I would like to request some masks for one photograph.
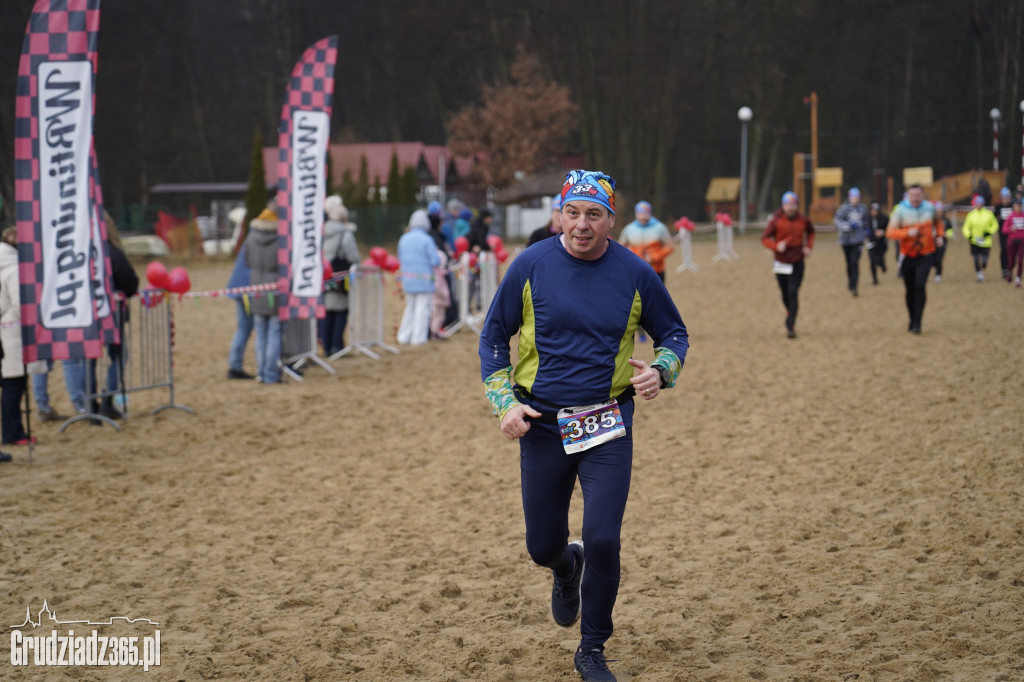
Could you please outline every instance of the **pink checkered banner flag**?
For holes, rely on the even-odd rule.
[[[337,48],[337,35],[322,39],[308,48],[293,69],[288,85],[279,127],[278,194],[278,244],[279,290],[286,298],[279,310],[281,320],[319,318],[324,317],[322,241],[324,200],[326,192],[326,158],[329,139]]]
[[[117,342],[117,332],[110,310],[111,279],[99,178],[93,144],[93,119],[100,0],[36,0],[24,39],[17,83],[15,133],[15,188],[23,351],[24,360],[100,357],[104,342]]]

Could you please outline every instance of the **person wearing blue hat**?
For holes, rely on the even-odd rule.
[[[561,199],[561,195],[559,194],[551,198],[551,205],[550,216],[548,224],[537,228],[531,232],[527,242],[527,247],[550,237],[561,233],[560,217]]]
[[[469,233],[471,229],[471,222],[473,219],[473,211],[465,207],[459,211],[458,215],[453,224],[453,234],[456,241],[460,237],[464,237],[468,238]]]
[[[855,187],[848,191],[848,200],[840,206],[835,215],[834,222],[837,229],[840,244],[844,252],[846,267],[848,290],[854,296],[858,296],[859,268],[859,261],[865,240],[870,239],[868,228],[868,209],[861,201],[861,194],[859,189]]]
[[[769,221],[762,235],[762,244],[774,253],[773,269],[787,313],[785,323],[788,338],[796,338],[795,324],[799,306],[798,296],[804,273],[804,260],[811,254],[815,239],[815,230],[810,220],[798,212],[798,197],[793,191],[787,191],[782,195],[781,206]]]
[[[527,550],[533,562],[552,571],[551,617],[563,628],[580,622],[580,642],[573,661],[584,681],[614,681],[603,650],[613,631],[612,613],[620,582],[620,535],[632,470],[634,395],[648,402],[675,385],[689,347],[687,330],[672,299],[652,268],[609,237],[615,221],[614,180],[600,171],[570,171],[562,188],[561,233],[525,249],[509,266],[490,307],[480,335],[479,352],[484,390],[504,437],[518,441]],[[583,496],[582,542],[569,543],[569,509],[577,479]],[[633,359],[634,335],[642,326],[655,341],[652,364]],[[517,364],[512,366],[511,339],[518,335]]]
[[[441,204],[436,200],[428,203],[426,211],[430,226],[429,234],[433,239],[437,248],[449,257],[454,253],[448,242],[442,229],[443,215]]]
[[[664,283],[665,280],[665,258],[673,252],[671,236],[664,224],[652,216],[652,205],[646,201],[639,201],[634,208],[635,220],[626,226],[620,234],[619,242],[649,263]]]
[[[458,198],[450,198],[446,205],[446,209],[442,215],[441,226],[441,231],[447,241],[450,252],[454,253],[455,247],[455,241],[454,224],[457,219],[460,212],[465,206]]]
[[[1003,187],[1000,191],[1000,204],[993,207],[993,212],[999,225],[1003,225],[1013,212],[1013,198],[1011,190],[1007,187]],[[1000,261],[1003,279],[1009,283],[1011,280],[1009,262],[1009,252],[1007,242],[1007,235],[1000,229],[998,233],[998,239],[1000,246]]]
[[[892,210],[887,231],[887,237],[898,240],[902,258],[900,268],[905,290],[905,301],[909,317],[908,332],[922,334],[922,321],[926,300],[926,288],[927,280],[934,262],[935,249],[944,243],[945,236],[943,224],[935,222],[934,206],[924,199],[924,188],[919,184],[913,184],[907,188],[906,198]]]

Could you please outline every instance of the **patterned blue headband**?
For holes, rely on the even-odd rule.
[[[590,171],[580,169],[570,171],[567,175],[561,192],[562,204],[572,201],[589,201],[603,205],[613,216],[615,213],[615,205],[614,196],[615,180],[601,171]]]

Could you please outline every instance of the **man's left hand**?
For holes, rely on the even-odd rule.
[[[628,363],[638,370],[638,374],[632,377],[630,381],[634,388],[637,394],[645,400],[650,400],[656,397],[660,393],[661,377],[660,373],[656,368],[649,366],[644,362],[639,360],[629,359]]]

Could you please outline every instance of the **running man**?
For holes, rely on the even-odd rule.
[[[886,273],[885,256],[887,249],[887,241],[885,234],[888,223],[888,217],[880,211],[880,203],[872,203],[869,210],[868,225],[871,236],[868,245],[868,249],[873,285],[878,285],[877,270],[881,269],[882,273]]]
[[[1000,191],[1000,204],[993,207],[993,213],[997,220],[998,225],[1002,226],[1012,213],[1013,209],[1012,193],[1010,189],[1004,186]],[[1010,273],[1007,235],[1000,229],[998,233],[998,239],[1000,246],[1000,261],[1003,279],[1009,283],[1011,280]]]
[[[855,187],[848,191],[848,201],[840,206],[835,215],[834,221],[845,258],[848,290],[854,296],[858,296],[859,268],[859,261],[863,247],[866,238],[870,238],[868,226],[868,209],[861,201],[861,191]]]
[[[609,237],[615,221],[614,180],[599,171],[571,170],[562,189],[561,234],[531,246],[512,262],[496,293],[481,334],[479,352],[485,391],[505,437],[519,441],[522,493],[528,554],[535,563],[553,570],[552,617],[559,626],[570,627],[580,619],[581,640],[574,657],[575,667],[585,681],[615,681],[605,662],[604,647],[613,630],[612,614],[620,578],[620,532],[631,477],[634,394],[651,401],[676,382],[688,348],[688,334],[672,299],[651,267]],[[583,542],[569,543],[568,511],[577,477],[583,494]],[[634,334],[642,324],[654,339],[655,357],[651,365],[632,359]],[[518,365],[512,367],[510,339],[518,333]]]
[[[782,195],[781,206],[769,221],[762,235],[762,244],[774,253],[773,269],[781,292],[782,300],[787,312],[785,323],[788,338],[796,338],[795,323],[798,311],[798,295],[804,273],[804,259],[811,254],[815,239],[815,230],[810,220],[798,212],[798,197],[793,191],[787,191]]]
[[[652,216],[652,208],[650,203],[646,201],[639,201],[634,208],[635,220],[622,229],[619,239],[620,243],[648,262],[655,271],[663,283],[665,280],[665,258],[674,251],[671,236],[664,224]]]
[[[901,274],[905,287],[905,298],[909,316],[908,332],[920,334],[924,307],[926,302],[926,287],[928,276],[934,262],[934,254],[937,245],[944,243],[944,228],[941,222],[936,223],[934,205],[924,200],[924,191],[922,185],[914,184],[907,189],[907,197],[897,205],[891,213],[887,233],[889,238],[898,240],[901,256]]]
[[[941,223],[946,240],[953,238],[953,230],[951,222],[945,212],[945,207],[941,201],[934,202],[935,216],[935,222],[936,226]],[[935,283],[940,283],[942,279],[944,257],[947,246],[947,240],[941,243],[936,242],[935,261],[934,260],[935,274],[934,279]],[[933,230],[933,237],[938,235],[937,226]]]

